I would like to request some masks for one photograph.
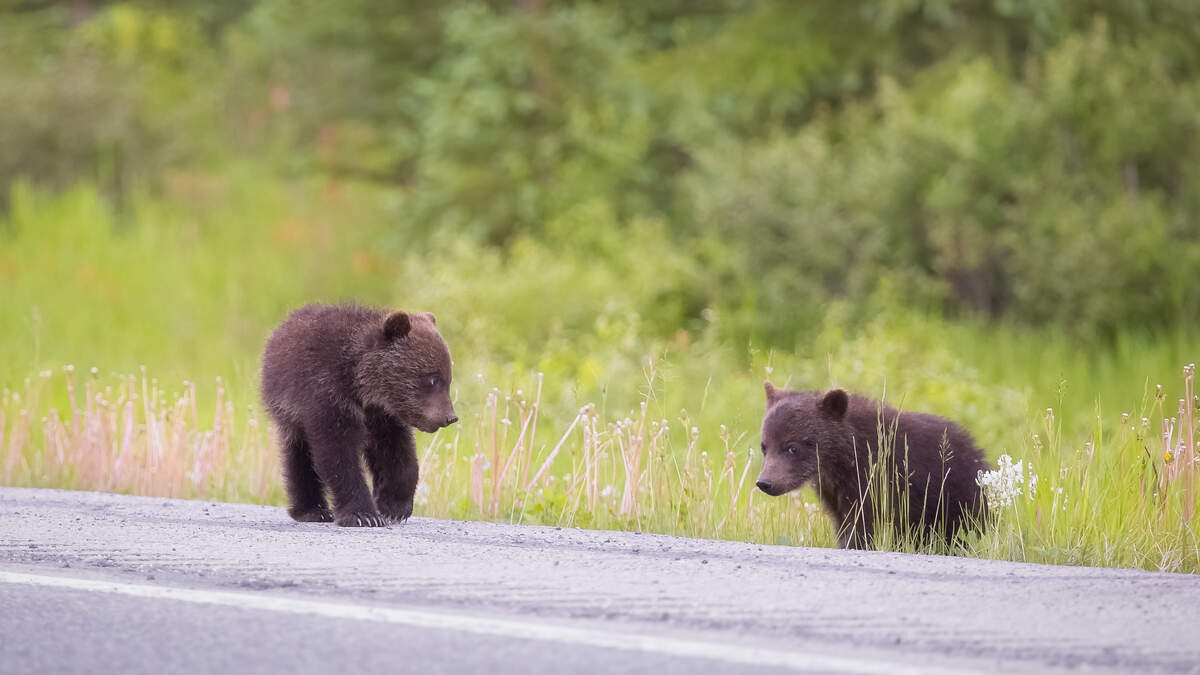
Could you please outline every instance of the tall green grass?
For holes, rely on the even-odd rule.
[[[1184,424],[1162,440],[1185,392],[1179,367],[1196,359],[1196,333],[1152,335],[1133,328],[1111,345],[1086,345],[1044,330],[941,319],[902,308],[903,288],[882,288],[864,308],[833,302],[784,349],[726,342],[718,306],[689,321],[687,282],[703,270],[673,247],[662,223],[638,222],[618,228],[604,209],[583,207],[540,240],[520,239],[506,252],[411,225],[404,218],[406,194],[326,181],[283,182],[240,168],[218,178],[202,174],[171,174],[160,197],[136,196],[119,211],[84,186],[56,197],[22,186],[12,192],[10,216],[0,224],[0,388],[0,473],[4,483],[283,503],[270,431],[257,410],[257,359],[266,336],[289,309],[307,302],[349,300],[434,312],[453,352],[459,426],[419,439],[423,479],[418,515],[642,530],[777,543],[835,545],[833,530],[809,491],[773,500],[753,490],[765,377],[792,388],[846,387],[906,409],[940,413],[966,425],[995,462],[1004,453],[1037,472],[1039,485],[998,510],[987,534],[955,552],[1008,559],[1200,572],[1197,505]],[[920,546],[891,542],[900,551]]]

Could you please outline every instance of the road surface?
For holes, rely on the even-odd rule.
[[[946,557],[753,545],[641,534],[419,519],[384,530],[293,523],[280,508],[59,491],[0,488],[0,673],[86,672],[171,673],[313,672],[534,673],[594,672],[703,673],[1200,672],[1200,578],[1186,575],[1007,563]]]

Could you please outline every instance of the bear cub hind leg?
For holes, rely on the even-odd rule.
[[[327,505],[322,483],[314,468],[310,450],[301,429],[294,425],[280,425],[279,430],[284,462],[283,468],[290,505],[288,511],[289,515],[298,522],[333,522],[333,514]]]

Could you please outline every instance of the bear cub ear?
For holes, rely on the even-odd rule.
[[[769,381],[765,381],[764,386],[768,408],[781,398],[781,392],[773,386]]]
[[[432,312],[424,312],[418,316],[420,316],[428,320],[432,324],[436,326],[436,318]]]
[[[844,416],[848,408],[848,395],[843,389],[834,389],[825,394],[819,404],[819,408],[827,415],[835,420],[840,419]]]
[[[398,311],[388,315],[384,322],[383,329],[384,337],[386,341],[391,342],[405,337],[411,332],[411,321],[410,317],[406,312]]]

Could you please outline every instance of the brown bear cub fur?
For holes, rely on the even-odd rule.
[[[333,521],[342,526],[383,526],[392,521],[401,521],[410,517],[419,474],[412,427],[428,433],[458,421],[450,398],[451,364],[449,349],[438,331],[432,313],[412,314],[353,306],[310,305],[294,311],[275,331],[266,344],[262,369],[262,400],[277,427],[291,515],[296,521]],[[368,490],[362,470],[363,457],[372,477],[374,497]],[[325,488],[332,494],[333,511],[327,507]]]
[[[833,519],[841,548],[871,548],[876,518],[887,518],[897,535],[913,535],[927,541],[938,537],[951,544],[960,528],[974,529],[982,526],[985,506],[976,478],[979,471],[988,469],[984,455],[967,431],[950,420],[930,414],[902,412],[876,401],[837,389],[827,392],[800,392],[778,389],[766,382],[767,408],[762,427],[763,466],[756,486],[769,495],[778,496],[813,482],[827,513]]]

